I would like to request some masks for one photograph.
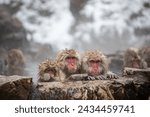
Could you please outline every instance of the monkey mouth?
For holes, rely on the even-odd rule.
[[[76,67],[74,65],[73,67],[69,68],[70,73],[75,73],[76,71]]]
[[[70,68],[68,69],[72,71],[76,70],[76,67],[72,67]]]
[[[68,66],[70,70],[71,69],[75,69],[76,67],[77,66],[73,63],[72,63]]]
[[[138,68],[139,70],[140,67],[137,63],[133,62],[132,67],[134,68]]]

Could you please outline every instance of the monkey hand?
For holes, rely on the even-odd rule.
[[[85,80],[87,76],[87,74],[74,74],[70,76],[66,79],[69,80],[74,81],[78,81]]]
[[[85,79],[88,80],[106,80],[106,77],[102,75],[97,75],[99,76],[89,76]]]
[[[120,77],[118,75],[114,73],[109,71],[110,72],[108,72],[106,77],[108,78],[106,79],[118,79]]]
[[[85,80],[95,80],[97,79],[93,76],[87,76]]]
[[[134,74],[134,71],[131,69],[124,69],[123,72],[123,76],[132,75]]]
[[[107,78],[103,75],[99,75],[95,77],[97,81],[98,80],[106,80]]]

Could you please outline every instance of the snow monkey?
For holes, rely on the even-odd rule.
[[[59,65],[59,75],[62,81],[66,80],[68,77],[74,74],[79,74],[81,70],[81,65],[79,52],[75,51],[77,50],[71,49],[64,49],[66,50],[62,50],[57,53],[56,60]]]
[[[124,67],[128,67],[133,68],[143,69],[147,67],[147,66],[145,62],[139,55],[139,49],[137,48],[130,48],[128,49],[127,49],[124,55]]]
[[[85,51],[87,52],[83,53],[82,60],[82,71],[83,73],[87,73],[88,75],[88,79],[90,80],[101,79],[114,78],[118,78],[118,76],[117,75],[113,73],[108,71],[108,64],[106,56],[100,51],[98,50],[88,50],[90,51]]]
[[[6,73],[8,75],[23,75],[24,73],[25,63],[25,59],[23,54],[21,50],[19,49],[12,49],[8,51],[8,54],[5,60],[6,70],[7,68]]]
[[[144,62],[146,62],[148,67],[150,67],[150,46],[146,46],[139,49],[139,54],[142,59],[146,61]]]
[[[51,59],[47,59],[45,60],[39,64],[38,75],[39,76],[39,80],[37,81],[42,82],[55,81],[59,81],[58,68],[56,61]]]
[[[124,56],[124,62],[123,69],[126,67],[139,69],[143,69],[147,68],[147,64],[139,55],[139,49],[137,48],[129,48],[125,51]],[[132,74],[132,71],[131,70],[129,71],[124,70],[123,73],[123,75],[130,74]]]

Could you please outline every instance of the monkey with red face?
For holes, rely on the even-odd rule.
[[[81,71],[81,64],[79,51],[78,53],[76,50],[72,49],[66,49],[64,50],[63,50],[57,53],[56,60],[59,65],[58,64],[59,68],[59,75],[62,81],[64,81],[69,77],[74,74],[79,74]]]
[[[102,79],[107,79],[118,78],[118,76],[117,75],[113,73],[108,71],[108,64],[106,56],[100,51],[98,50],[89,50],[91,51],[87,51],[83,54],[82,59],[82,71],[83,73],[87,73],[88,75],[87,79],[92,80],[99,79],[104,80]]]

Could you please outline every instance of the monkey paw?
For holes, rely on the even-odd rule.
[[[120,77],[118,75],[112,72],[108,72],[110,73],[107,73],[107,79],[118,79]]]
[[[88,80],[106,80],[107,78],[106,77],[102,75],[97,75],[99,76],[89,76],[85,79]]]
[[[102,75],[99,75],[95,77],[97,81],[98,80],[106,80],[107,78],[106,77]]]
[[[96,78],[92,76],[87,76],[86,80],[96,80]]]
[[[134,72],[131,68],[130,70],[128,69],[124,69],[123,72],[123,76],[132,75],[134,74]]]

